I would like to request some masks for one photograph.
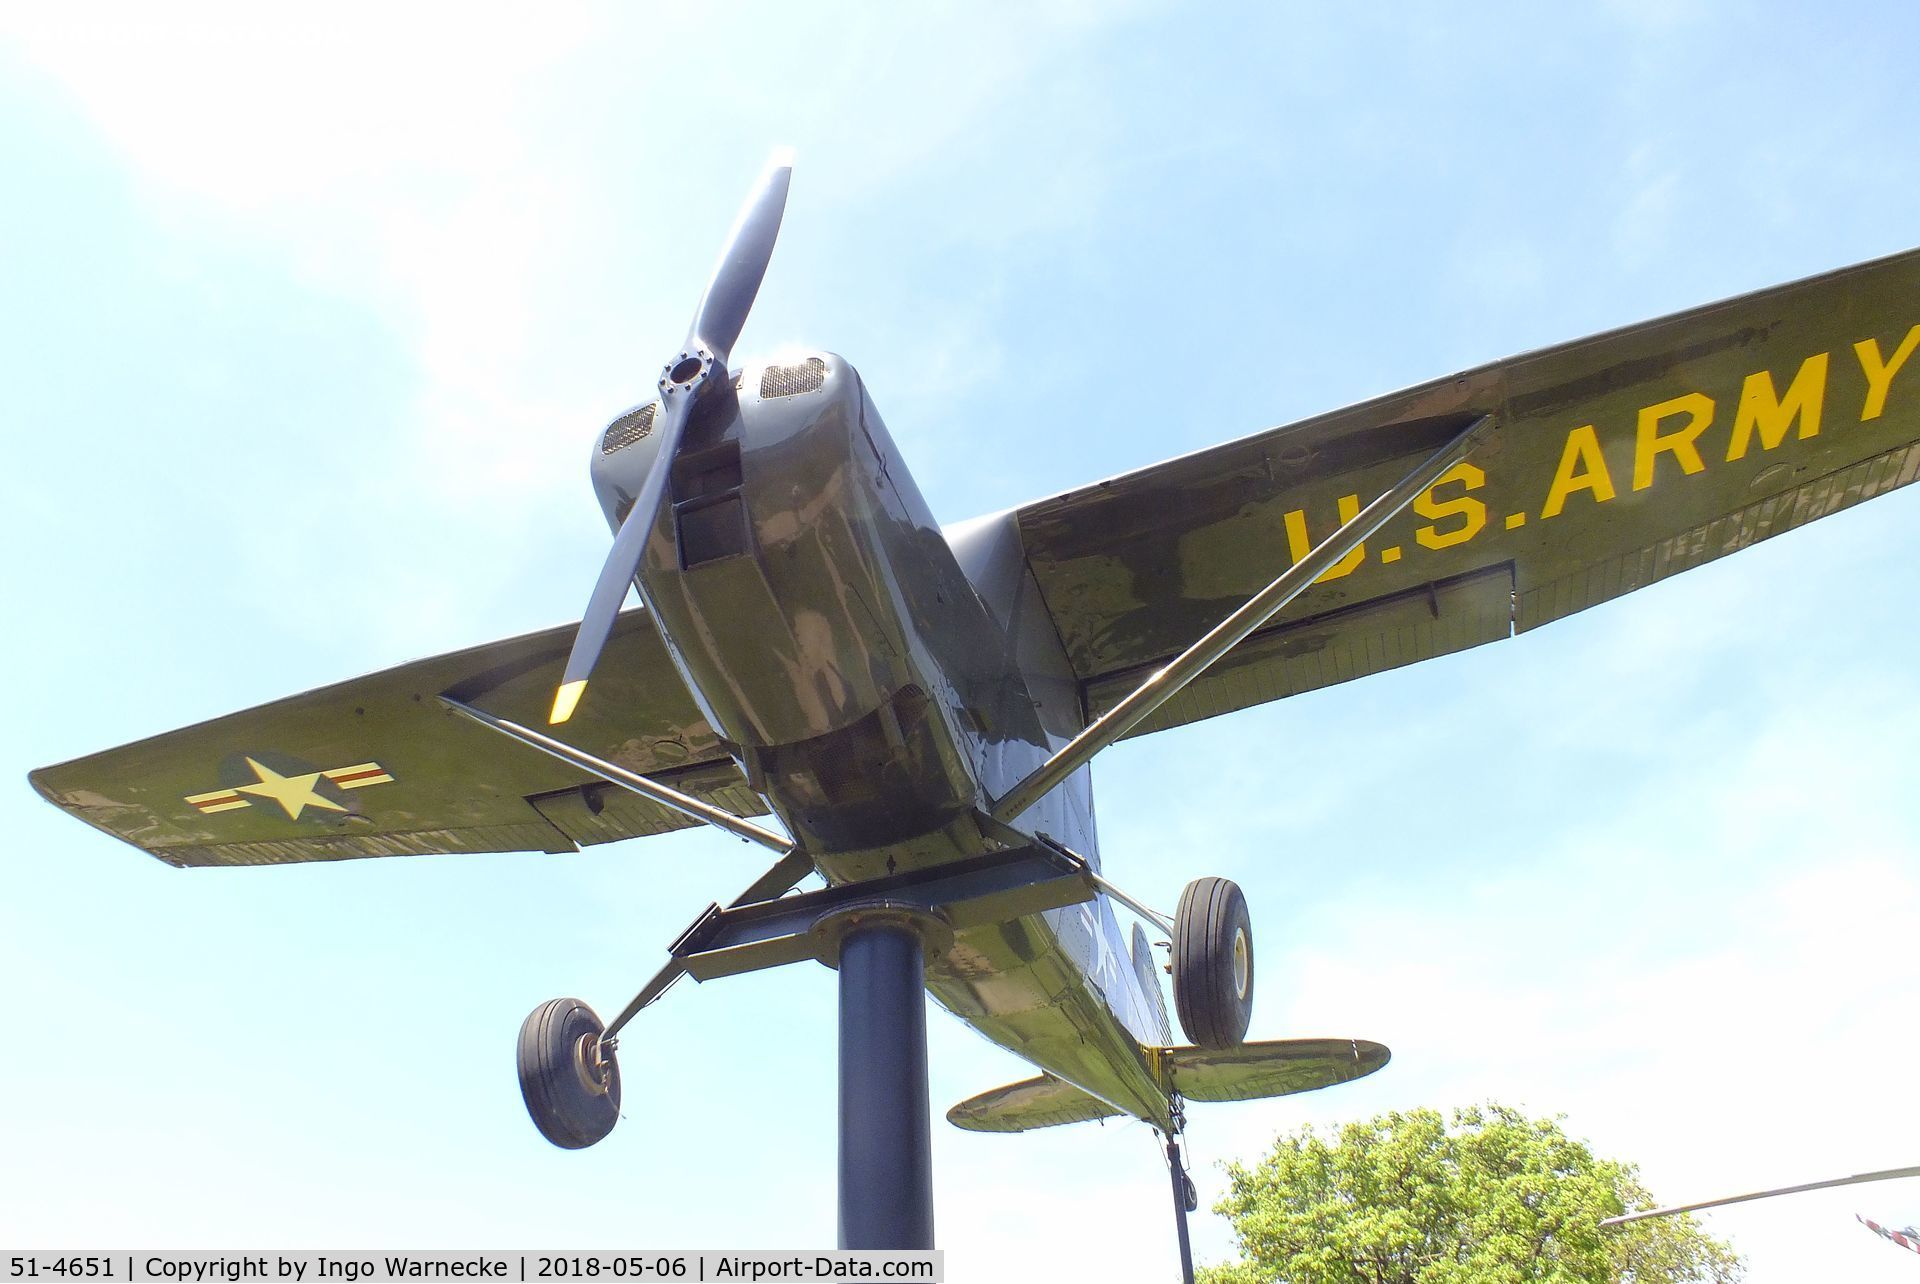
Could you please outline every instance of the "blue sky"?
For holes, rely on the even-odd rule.
[[[593,1152],[555,1152],[524,1120],[510,1064],[520,1017],[554,993],[617,1009],[693,914],[758,872],[747,848],[702,833],[556,855],[420,858],[274,870],[176,872],[71,822],[30,794],[27,769],[406,659],[577,617],[607,546],[584,467],[600,426],[639,396],[681,334],[736,204],[776,143],[799,151],[785,231],[741,352],[824,345],[858,364],[937,514],[956,521],[1508,354],[1913,246],[1920,187],[1910,8],[1633,2],[1588,6],[1414,4],[1368,13],[1275,6],[731,6],[664,17],[621,6],[557,8],[540,19],[334,6],[271,22],[248,9],[0,18],[0,419],[9,629],[0,958],[12,1029],[0,1068],[0,1242],[192,1246],[788,1246],[832,1234],[833,980],[800,968],[675,991],[623,1045],[628,1119]],[[1916,1162],[1913,926],[1920,911],[1920,682],[1911,665],[1920,495],[1899,493],[1524,638],[1121,746],[1096,772],[1108,871],[1162,906],[1203,872],[1244,884],[1261,948],[1256,1034],[1370,1036],[1396,1049],[1385,1073],[1314,1098],[1194,1110],[1192,1146],[1204,1199],[1284,1128],[1492,1097],[1554,1114],[1672,1200]],[[1140,1125],[979,1138],[937,1126],[938,1222],[952,1278],[1167,1277],[1174,1257],[1161,1168]],[[1908,1278],[1906,1256],[1852,1222],[1920,1219],[1920,1187],[1905,1182],[1714,1214],[1765,1281]],[[1026,1070],[939,1013],[931,1021],[935,1110]],[[1196,1226],[1204,1260],[1229,1251],[1223,1221]]]

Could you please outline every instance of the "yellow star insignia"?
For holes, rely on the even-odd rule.
[[[395,781],[393,774],[376,760],[312,772],[302,772],[298,768],[307,765],[292,757],[284,760],[294,774],[284,775],[243,753],[221,768],[225,776],[239,763],[252,770],[254,781],[186,796],[184,800],[202,814],[213,814],[253,807],[271,801],[278,804],[290,819],[297,819],[308,808],[351,814],[353,809],[320,792],[319,780],[324,779],[332,786],[328,793],[365,788]]]
[[[336,811],[347,811],[343,805],[318,794],[316,784],[326,773],[318,771],[285,777],[248,756],[245,760],[258,779],[255,784],[235,786],[235,792],[273,800],[283,808],[290,819],[297,819],[307,807]]]

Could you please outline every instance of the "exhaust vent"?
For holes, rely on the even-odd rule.
[[[651,402],[619,417],[608,427],[602,439],[601,448],[603,455],[610,455],[647,437],[653,430],[659,403]]]
[[[763,370],[758,393],[762,399],[794,396],[815,391],[822,387],[826,372],[826,363],[821,357],[811,357],[801,364],[789,366],[768,366]]]

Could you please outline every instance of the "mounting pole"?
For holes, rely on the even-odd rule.
[[[916,912],[888,907],[848,911],[839,937],[839,1246],[844,1249],[930,1249],[934,1247],[930,1123],[922,940]]]
[[[1175,1212],[1183,1284],[1194,1284],[1195,1278],[1190,1244],[1188,1218],[1188,1197],[1189,1181],[1183,1164],[1177,1135],[1171,1132],[1166,1135],[1166,1156],[1169,1169]]]

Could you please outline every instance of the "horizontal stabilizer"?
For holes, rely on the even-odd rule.
[[[1049,1074],[986,1091],[954,1106],[946,1115],[955,1126],[974,1131],[1008,1133],[1114,1117],[1121,1113],[1104,1102]]]
[[[1391,1055],[1385,1046],[1370,1041],[1346,1039],[1297,1039],[1248,1043],[1222,1050],[1180,1045],[1160,1050],[1174,1089],[1188,1101],[1222,1102],[1261,1099],[1316,1090],[1366,1076],[1386,1065]],[[955,1126],[974,1131],[1008,1133],[1120,1116],[1122,1112],[1078,1088],[1049,1074],[983,1092],[951,1108],[946,1116]]]
[[[1245,1043],[1227,1050],[1187,1046],[1169,1049],[1173,1088],[1189,1101],[1241,1101],[1289,1095],[1325,1088],[1367,1075],[1385,1066],[1391,1055],[1385,1046],[1369,1041],[1345,1039],[1294,1039]]]

